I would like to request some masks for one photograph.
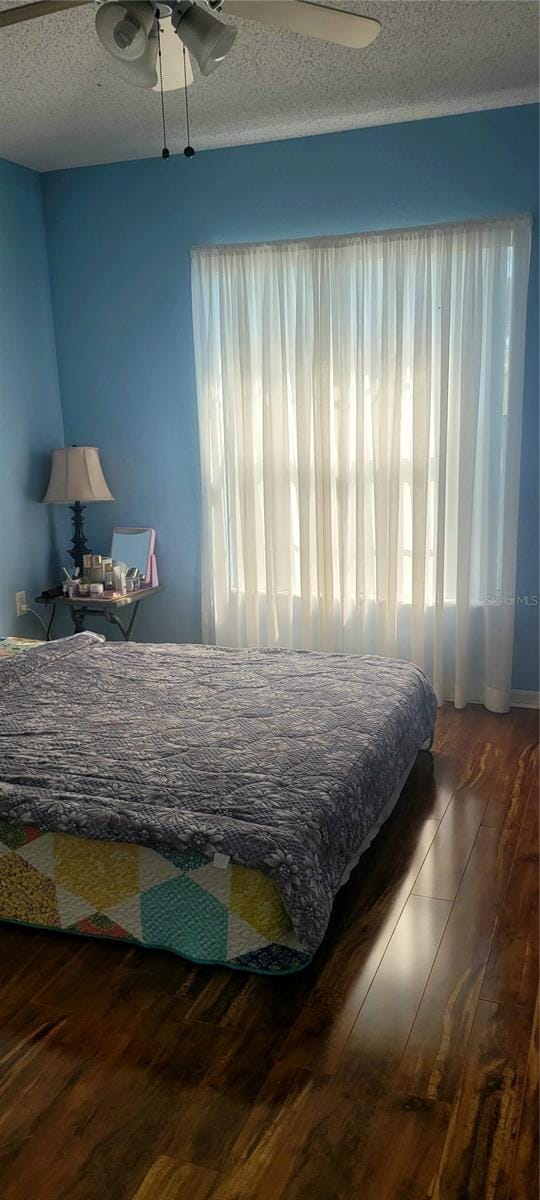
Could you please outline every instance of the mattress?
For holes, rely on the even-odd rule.
[[[323,938],[335,893],[393,804],[418,751],[433,732],[435,701],[428,679],[410,664],[353,656],[282,651],[233,651],[215,647],[115,645],[87,633],[0,661],[0,918],[76,933],[117,938],[172,950],[192,960],[272,973],[296,971],[307,965]]]

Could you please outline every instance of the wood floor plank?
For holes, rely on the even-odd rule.
[[[127,1184],[139,1182],[141,1167],[148,1167],[158,1154],[215,1170],[241,1131],[270,1069],[272,1045],[270,1039],[193,1023],[175,1022],[174,1014],[154,1013],[150,1006],[135,1028],[122,1032],[120,1022],[99,1053],[87,1026],[84,1046],[79,1046],[83,1028],[73,1017],[53,1045],[66,1056],[72,1053],[78,1069],[68,1086],[42,1115],[38,1126],[31,1129],[35,1154],[25,1158],[23,1146],[12,1160],[6,1179],[7,1185],[24,1182],[29,1194],[44,1200],[82,1200],[92,1196],[107,1196],[107,1200],[124,1200]],[[46,1182],[39,1182],[44,1158],[51,1160]],[[133,1143],[144,1147],[144,1159],[133,1157]],[[66,1157],[61,1150],[67,1139],[70,1143],[70,1155]]]
[[[179,1028],[173,1044],[167,1048],[157,1064],[169,1081],[170,1102],[180,1118],[170,1125],[163,1144],[166,1153],[214,1168],[218,1167],[245,1123],[271,1068],[273,1060],[272,1038],[265,1033],[254,1035],[251,1030],[216,1029],[211,1026],[189,1022]]]
[[[27,981],[47,944],[47,939],[36,929],[24,929],[14,924],[6,923],[0,923],[0,1001],[1,1011],[9,996],[19,980],[24,980],[25,994],[30,995]]]
[[[450,734],[450,725],[446,730],[447,743],[443,748],[439,748],[440,734],[438,723],[436,732],[433,753],[420,756],[416,766],[407,783],[402,800],[404,807],[413,814],[421,815],[426,819],[442,819],[459,782],[460,774],[460,764]]]
[[[27,1003],[2,1024],[0,1031],[0,1147],[0,1159],[5,1149],[6,1130],[9,1124],[10,1112],[17,1118],[15,1112],[20,1099],[21,1091],[25,1091],[25,1081],[35,1062],[41,1055],[57,1029],[65,1023],[65,1015],[42,1009],[35,1005]],[[49,1093],[52,1094],[52,1076],[49,1082]]]
[[[525,1077],[531,1030],[531,1014],[522,1008],[497,1005],[481,1000],[478,1005],[468,1051],[463,1081],[454,1105],[440,1165],[432,1190],[434,1200],[507,1200],[511,1181],[510,1175]]]
[[[400,1066],[393,1073],[391,1086],[377,1097],[367,1136],[363,1135],[361,1161],[353,1181],[362,1200],[380,1200],[384,1195],[395,1200],[424,1200],[432,1191],[450,1119],[451,1103],[463,1073],[467,1043],[477,1005],[481,981],[497,916],[506,887],[527,796],[520,793],[508,810],[506,823],[499,822],[496,830],[483,830],[464,880],[458,904],[454,905]],[[476,829],[485,802],[482,797],[473,812]],[[393,1147],[389,1156],[380,1153],[383,1146]],[[449,808],[465,794],[457,791]]]
[[[450,1106],[444,1102],[427,1100],[409,1095],[402,1095],[392,1087],[377,1105],[355,1176],[355,1195],[365,1200],[380,1200],[384,1197],[390,1200],[425,1200],[430,1195],[437,1173],[450,1119]]]
[[[482,989],[482,998],[494,1002],[524,1004],[532,1009],[538,992],[539,974],[539,910],[538,797],[533,794],[520,836],[516,855],[488,963]]]
[[[419,868],[438,828],[438,822],[430,819],[424,822],[419,833],[411,825],[408,830],[397,824],[388,832],[393,851],[382,860],[378,846],[369,851],[372,860],[356,869],[363,877],[351,881],[347,895],[339,897],[328,934],[327,951],[323,952],[320,972],[314,975],[313,988],[291,1029],[279,1056],[291,1065],[300,1066],[324,1073],[334,1070],[396,926]],[[396,836],[398,828],[403,836]]]
[[[219,972],[208,972],[205,987],[195,996],[190,992],[185,1012],[186,1019],[224,1027],[251,1029],[255,1032],[283,1030],[288,1033],[294,1020],[300,1015],[313,989],[317,968],[312,967],[300,974],[282,978],[276,988],[276,980],[270,977],[256,976],[227,971]]]
[[[222,1166],[210,1200],[279,1200],[285,1200],[293,1194],[294,1180],[301,1164],[317,1112],[315,1100],[318,1086],[325,1094],[324,1081],[320,1086],[310,1072],[278,1063],[271,1072],[230,1154]]]
[[[187,1200],[206,1200],[215,1181],[216,1172],[190,1163],[182,1163],[168,1156],[160,1156],[155,1161],[134,1195],[132,1200]]]
[[[522,727],[514,730],[514,738],[504,757],[501,785],[493,789],[483,818],[483,824],[498,827],[504,825],[508,826],[514,821],[521,825],[523,814],[523,797],[528,795],[531,789],[538,786],[538,722],[536,718],[536,728],[530,726],[528,719],[530,715],[526,710]]]
[[[405,1051],[400,1070],[400,1088],[415,1095],[433,1100],[452,1100],[461,1073],[465,1052],[482,986],[500,909],[507,889],[519,831],[514,814],[510,813],[507,827],[481,827],[460,885],[441,945]],[[527,798],[522,796],[522,817]]]
[[[143,1152],[133,1155],[133,1138],[140,1143],[149,1159],[156,1157],[152,1139],[158,1136],[163,1124],[163,1110],[152,1091],[153,1061],[171,1034],[164,1008],[157,1005],[155,996],[110,994],[103,992],[88,998],[84,1009],[67,1014],[44,1040],[39,1053],[27,1062],[17,1090],[12,1082],[2,1096],[2,1117],[0,1127],[0,1177],[2,1181],[2,1200],[39,1196],[39,1200],[79,1200],[96,1195],[107,1195],[108,1200],[125,1200],[125,1185],[133,1174],[140,1175]],[[36,1007],[37,1020],[49,1019],[49,1010]],[[28,1154],[29,1143],[36,1153]],[[6,1031],[12,1036],[12,1025]]]
[[[118,945],[111,941],[84,940],[50,932],[43,935],[44,941],[38,955],[33,958],[25,974],[24,983],[36,1002],[69,1011],[77,1010],[80,1003],[88,1000],[88,978],[92,977],[94,994],[108,991],[107,983],[125,960],[129,952],[124,945]]]
[[[426,857],[412,888],[414,894],[450,900],[454,899],[478,832],[487,804],[486,798],[463,788],[455,794],[450,802]]]
[[[539,1096],[539,1074],[540,1046],[539,1031],[540,1003],[537,1002],[533,1031],[529,1051],[523,1103],[516,1142],[516,1153],[513,1168],[509,1200],[530,1200],[540,1195],[539,1163],[540,1159],[539,1129],[540,1125]]]
[[[511,869],[511,862],[528,796],[515,788],[512,802],[507,809],[507,819],[482,832],[465,877],[458,904],[454,906],[402,1061],[393,1077],[391,1089],[378,1100],[371,1131],[364,1148],[362,1173],[356,1181],[363,1200],[378,1200],[382,1196],[408,1200],[431,1196],[450,1118],[451,1104],[464,1070],[467,1045],[479,997],[480,986],[494,927]],[[390,1158],[380,1155],[382,1145],[392,1145]],[[484,803],[483,799],[475,811],[475,825]],[[457,791],[451,807],[464,793]]]
[[[450,747],[457,752],[462,763],[462,769],[456,790],[468,789],[480,796],[485,796],[488,802],[484,819],[485,823],[491,824],[490,809],[494,804],[504,812],[503,820],[506,824],[513,789],[516,785],[520,796],[528,794],[527,782],[531,777],[538,745],[538,726],[537,715],[527,710],[515,710],[509,714],[492,714],[481,708],[471,707],[467,710],[465,722],[456,722],[459,734],[455,733]],[[459,739],[466,729],[467,735],[460,743]],[[520,760],[523,753],[523,766]]]
[[[393,1065],[396,1049],[404,1046],[411,1028],[437,953],[451,909],[449,901],[411,895],[408,899],[339,1061],[339,1075],[349,1079],[357,1077],[359,1066],[363,1075],[366,1070],[366,1050],[370,1061],[370,1070],[379,1073],[384,1060],[389,1054]]]
[[[312,1194],[320,1200],[358,1194],[357,1182],[363,1172],[363,1154],[377,1098],[385,1090],[399,1060],[448,915],[450,902],[411,896],[400,918],[345,1049],[337,1074],[325,1080],[304,1069],[278,1064],[268,1093],[265,1089],[224,1166],[211,1200],[296,1200]],[[283,1088],[284,1102],[275,1103]]]
[[[392,1080],[398,1065],[450,911],[450,903],[430,898],[410,896],[344,1049],[335,1074],[324,1089],[315,1089],[311,1122],[287,1195],[288,1200],[300,1200],[311,1193],[321,1200],[335,1200],[335,1196],[364,1195],[366,1155],[380,1101],[392,1088]]]

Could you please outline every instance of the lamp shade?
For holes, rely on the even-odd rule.
[[[143,0],[135,0],[131,3],[109,2],[101,4],[96,13],[95,21],[96,31],[100,42],[110,55],[123,62],[134,61],[140,58],[146,51],[148,36],[155,22],[155,11],[153,5]]]
[[[158,81],[156,66],[158,53],[158,47],[156,13],[154,5],[146,0],[133,0],[125,4],[114,2],[102,3],[97,11],[95,21],[98,38],[111,57],[109,66],[112,71],[126,82],[138,87],[151,89]]]
[[[151,89],[157,85],[158,77],[156,65],[158,56],[158,45],[157,36],[149,38],[144,54],[135,61],[122,61],[117,58],[112,57],[108,64],[111,71],[125,82],[137,87]]]
[[[226,25],[206,10],[187,0],[182,0],[173,11],[171,20],[173,27],[186,48],[196,60],[203,75],[208,75],[214,71],[230,50],[238,32],[233,25]]]
[[[82,503],[114,500],[103,474],[97,447],[74,446],[52,451],[51,471],[48,487],[42,502],[53,504],[68,504],[78,501]]]

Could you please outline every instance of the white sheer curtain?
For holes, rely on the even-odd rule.
[[[314,241],[194,249],[192,260],[193,309],[203,491],[203,627],[205,639],[228,645],[277,646],[391,655],[412,659],[431,675],[440,698],[453,698],[459,707],[474,699],[499,712],[508,708],[512,658],[525,317],[530,248],[530,218],[510,219]]]

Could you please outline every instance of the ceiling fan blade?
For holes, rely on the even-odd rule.
[[[163,91],[183,90],[185,85],[184,72],[183,47],[173,27],[170,19],[160,19],[161,37],[161,56],[163,79]],[[186,65],[187,87],[193,82],[193,74],[190,57],[186,50]],[[158,65],[158,81],[154,86],[153,91],[160,91],[159,70]]]
[[[36,0],[36,2],[5,10],[0,12],[0,28],[20,23],[32,19],[45,16],[92,3],[95,0]]]
[[[224,0],[222,10],[225,14],[247,19],[271,26],[353,48],[363,48],[370,44],[380,33],[381,23],[377,20],[305,0]]]

